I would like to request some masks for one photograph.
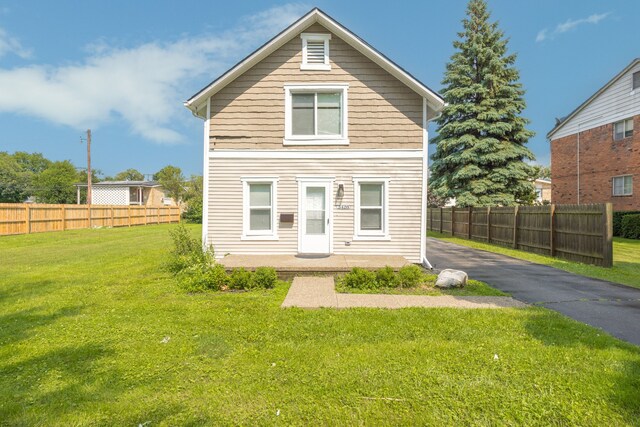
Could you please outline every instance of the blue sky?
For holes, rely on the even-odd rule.
[[[86,148],[79,143],[86,127],[93,130],[93,166],[110,175],[131,167],[150,174],[170,163],[181,167],[186,174],[201,174],[202,123],[181,105],[183,101],[312,7],[316,5],[434,89],[440,90],[445,65],[453,52],[452,43],[461,27],[467,1],[319,1],[315,3],[239,1],[182,2],[172,1],[6,1],[0,2],[0,151],[35,151],[55,160],[71,159],[78,167],[86,163]],[[537,134],[529,143],[541,164],[549,164],[549,149],[545,134],[553,127],[555,117],[566,115],[640,54],[638,49],[640,2],[633,0],[528,1],[488,0],[493,18],[510,39],[510,50],[517,53],[528,106],[524,115],[532,121],[530,127]]]

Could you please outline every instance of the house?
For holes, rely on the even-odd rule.
[[[633,61],[612,79],[565,118],[559,121],[547,136],[551,142],[552,198],[554,203],[563,204],[579,204],[612,202],[614,210],[620,211],[640,209],[640,136],[640,58]]]
[[[167,196],[162,186],[157,181],[103,181],[92,184],[92,204],[99,205],[132,205],[155,206],[176,206],[175,201]],[[77,189],[77,204],[81,204],[80,192],[81,188],[86,188],[88,184],[84,183],[75,185]]]
[[[546,203],[550,203],[552,199],[552,182],[550,179],[538,178],[534,182],[536,197],[536,203],[541,204]]]
[[[226,254],[401,255],[415,263],[426,262],[425,253],[428,123],[444,107],[443,99],[413,76],[316,7],[186,101],[185,106],[204,121],[204,179],[203,242],[213,247],[218,258]],[[422,43],[414,39],[416,52],[422,48]]]

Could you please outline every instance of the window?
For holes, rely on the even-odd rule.
[[[633,136],[633,119],[627,119],[614,123],[614,140],[616,141],[621,140],[625,138]]]
[[[640,88],[640,71],[633,73],[632,82],[632,90],[634,90],[638,88]]]
[[[347,145],[347,84],[340,85],[285,85],[285,145]]]
[[[302,62],[300,66],[300,70],[330,70],[331,66],[329,60],[329,41],[331,38],[331,34],[301,33],[302,45]]]
[[[389,240],[388,227],[388,178],[370,177],[372,178],[354,178],[355,195],[355,227],[354,240]]]
[[[628,196],[632,195],[632,175],[627,175],[625,176],[621,176],[613,177],[613,196]]]
[[[254,240],[277,240],[276,225],[276,194],[277,178],[271,177],[251,177],[247,178],[242,178],[243,184],[243,239]]]

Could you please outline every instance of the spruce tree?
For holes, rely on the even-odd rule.
[[[447,104],[437,121],[439,134],[431,141],[437,145],[432,158],[430,190],[438,197],[447,198],[455,197],[457,206],[486,206],[528,204],[534,199],[533,185],[530,180],[535,173],[534,168],[524,161],[535,159],[533,154],[525,145],[534,134],[524,127],[530,122],[520,115],[525,107],[523,87],[519,82],[519,72],[514,66],[516,55],[507,53],[507,41],[497,22],[489,23],[490,16],[485,0],[470,0],[467,9],[467,17],[462,21],[464,30],[453,44],[456,50],[446,68],[442,94]]]

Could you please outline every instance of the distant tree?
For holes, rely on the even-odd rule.
[[[100,182],[104,179],[101,177],[102,173],[103,172],[99,169],[92,169],[92,183],[95,183]],[[83,170],[78,171],[78,183],[86,183],[87,181],[87,173],[86,169],[81,169]]]
[[[177,202],[183,201],[186,189],[185,182],[185,178],[180,168],[169,165],[163,168],[154,174],[153,178],[163,187],[167,195],[172,198]]]
[[[144,175],[136,169],[131,168],[124,171],[117,173],[113,179],[119,181],[140,181],[144,180]]]
[[[535,178],[546,179],[551,179],[551,171],[549,166],[537,165],[534,166],[535,172]]]
[[[74,184],[81,181],[80,176],[73,164],[69,160],[53,162],[50,166],[34,178],[34,194],[38,202],[43,203],[63,204],[64,203],[74,203],[76,198],[76,191]]]
[[[184,200],[187,206],[183,214],[183,218],[189,222],[196,223],[202,223],[203,207],[203,177],[201,176],[192,175],[186,186],[186,192],[185,190]]]
[[[444,207],[448,199],[440,197],[435,192],[431,190],[430,185],[427,192],[427,207],[434,208],[440,207]]]
[[[6,152],[0,152],[0,202],[7,203],[19,203],[24,202],[26,198],[30,196],[30,189],[32,182],[32,173],[25,171],[15,157]]]
[[[52,161],[46,158],[40,153],[15,152],[13,156],[17,162],[22,168],[23,170],[28,171],[34,174],[38,174],[42,172],[52,165]]]
[[[514,66],[516,55],[507,53],[507,40],[496,22],[489,22],[490,17],[485,0],[471,0],[467,7],[467,16],[463,21],[463,30],[453,45],[456,50],[446,68],[442,93],[447,104],[437,120],[439,134],[431,141],[437,145],[433,155],[431,187],[436,196],[443,198],[456,198],[456,206],[479,206],[529,204],[534,200],[535,194],[531,180],[534,176],[534,168],[525,162],[534,159],[534,155],[525,145],[534,134],[525,127],[530,121],[520,116],[525,107],[524,91],[519,81],[519,72]]]

